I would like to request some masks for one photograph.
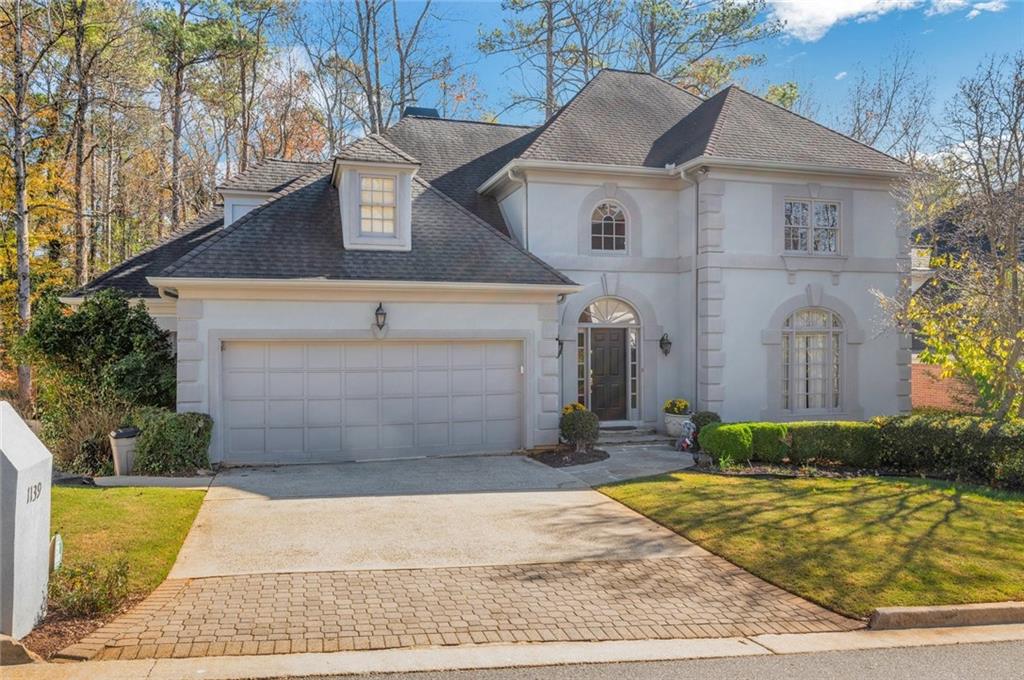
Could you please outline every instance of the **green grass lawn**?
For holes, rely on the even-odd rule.
[[[194,519],[205,493],[198,490],[128,487],[120,488],[64,487],[53,487],[51,522],[52,531],[61,534],[64,542],[64,564],[71,566],[91,561],[108,565],[121,555],[126,555],[129,563],[129,589],[132,594],[147,594],[165,578]]]
[[[877,607],[1024,600],[1024,496],[941,482],[905,479],[760,479],[687,473],[678,473],[602,487],[602,492],[772,583],[839,612],[864,617]]]

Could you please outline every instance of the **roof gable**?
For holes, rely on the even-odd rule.
[[[389,142],[381,136],[376,134],[370,134],[355,141],[343,148],[335,158],[340,161],[346,161],[380,163],[390,163],[408,165],[420,165],[420,161]]]
[[[273,158],[269,158],[251,165],[244,171],[238,173],[227,179],[216,188],[222,191],[249,191],[265,193],[271,193],[283,190],[291,183],[317,166],[319,162],[297,161]]]

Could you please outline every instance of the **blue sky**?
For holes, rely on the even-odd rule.
[[[768,57],[765,65],[739,73],[738,83],[758,93],[769,83],[794,80],[807,90],[821,107],[820,118],[826,119],[844,98],[859,64],[872,71],[901,44],[915,52],[921,72],[930,77],[935,95],[935,112],[940,114],[942,104],[954,92],[958,79],[971,73],[985,55],[1007,54],[1024,47],[1024,0],[769,0],[770,11],[787,20],[787,34],[757,48]],[[448,42],[462,62],[478,75],[480,86],[487,94],[487,109],[497,111],[504,107],[508,91],[518,80],[502,73],[513,61],[504,55],[481,57],[475,49],[478,28],[498,26],[501,14],[498,1],[438,1],[435,6],[450,21]],[[532,111],[513,111],[500,116],[503,123],[538,123],[539,113]]]

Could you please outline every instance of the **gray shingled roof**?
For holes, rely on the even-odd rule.
[[[566,105],[547,122],[536,138],[521,155],[522,159],[561,161],[656,167],[663,166],[658,152],[680,120],[703,102],[700,98],[653,75],[613,70],[602,70]]]
[[[100,275],[72,294],[74,296],[88,295],[107,288],[114,288],[134,297],[157,298],[158,294],[157,290],[147,282],[146,277],[159,274],[162,270],[204,242],[219,231],[223,226],[223,206],[218,205],[196,217],[182,229],[170,235],[162,241]]]
[[[384,133],[384,137],[422,161],[417,175],[503,233],[509,233],[494,197],[479,195],[476,190],[484,181],[521,153],[536,135],[534,128],[424,117],[407,116]]]
[[[348,145],[338,153],[337,159],[345,161],[365,161],[379,163],[421,164],[417,159],[395,146],[379,135],[371,134],[357,140]]]
[[[702,155],[712,158],[832,166],[837,168],[887,172],[901,172],[907,170],[901,162],[873,148],[803,117],[734,86],[730,86],[709,99],[679,122],[679,138],[670,141],[664,157],[680,164]]]
[[[218,186],[218,190],[228,190],[251,191],[271,193],[283,190],[292,182],[315,168],[319,162],[297,161],[269,158],[250,166],[246,171],[236,174]]]
[[[412,250],[407,252],[389,251],[344,250],[337,190],[331,184],[331,166],[325,163],[318,172],[311,173],[285,190],[277,198],[252,211],[164,270],[163,275],[188,278],[229,278],[438,281],[539,284],[573,284],[569,279],[532,255],[420,179],[414,179],[412,197]]]

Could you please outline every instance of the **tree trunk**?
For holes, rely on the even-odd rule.
[[[27,140],[25,126],[28,83],[26,59],[24,51],[26,38],[25,32],[23,0],[14,0],[14,34],[13,83],[15,108],[13,119],[12,144],[15,181],[15,218],[18,290],[17,295],[19,318],[19,336],[25,333],[30,320],[30,270],[28,241],[29,233],[27,199],[27,177],[25,160]],[[27,365],[20,363],[17,370],[19,401],[24,408],[31,404],[31,368]]]
[[[238,167],[240,172],[244,172],[248,166],[249,146],[250,124],[250,103],[247,84],[247,74],[246,57],[244,53],[239,58],[240,70],[241,108],[241,127],[239,141]]]
[[[74,5],[75,36],[74,41],[74,60],[77,83],[77,97],[73,124],[75,149],[74,168],[74,208],[76,253],[75,268],[76,285],[82,286],[88,281],[90,273],[89,255],[91,249],[89,228],[84,214],[84,188],[83,183],[85,124],[88,102],[88,86],[83,63],[83,55],[85,36],[85,16],[87,0],[75,0]]]
[[[554,11],[553,2],[545,2],[546,21],[545,46],[545,119],[549,119],[555,114],[557,107],[555,99],[554,68],[555,70],[554,39],[555,28],[554,23]]]

